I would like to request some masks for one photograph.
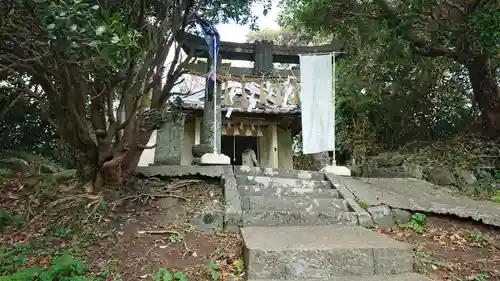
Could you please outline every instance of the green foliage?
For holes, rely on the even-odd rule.
[[[207,264],[206,267],[209,271],[210,274],[213,281],[217,281],[220,280],[221,276],[220,265],[215,263],[209,263],[211,264]]]
[[[474,281],[485,281],[489,279],[489,275],[484,273],[480,273],[476,275],[474,279]]]
[[[500,203],[500,190],[496,190],[494,194],[491,199],[491,201],[498,203]]]
[[[461,278],[456,278],[457,281],[473,280],[474,281],[485,281],[489,280],[489,275],[484,273],[480,273],[473,276],[472,277],[474,279],[471,279],[471,277],[466,278],[467,279]]]
[[[468,29],[477,45],[477,48],[483,52],[486,52],[492,54],[500,55],[500,6],[499,4],[491,6],[487,5],[483,6],[475,11],[471,17],[469,21]]]
[[[21,249],[17,248],[11,248],[3,249],[2,254],[0,273],[2,274],[0,281],[94,281],[103,280],[99,277],[93,277],[87,265],[82,261],[68,254],[66,254],[53,258],[50,264],[47,268],[41,267],[24,267],[28,264],[30,255],[34,251],[30,248]]]
[[[356,159],[384,151],[397,149],[409,142],[435,140],[450,137],[466,129],[478,116],[477,105],[472,99],[466,62],[450,55],[438,55],[439,48],[456,50],[471,57],[484,53],[492,58],[492,73],[498,73],[499,6],[497,1],[489,2],[481,8],[470,9],[464,1],[456,4],[470,14],[458,17],[451,17],[445,12],[441,13],[437,10],[458,12],[454,7],[442,2],[440,9],[434,9],[436,2],[424,0],[408,0],[391,3],[388,12],[382,4],[389,1],[299,0],[282,0],[280,19],[282,25],[299,33],[334,37],[345,42],[345,54],[342,61],[336,63],[337,76],[336,93],[337,127],[336,138],[338,147],[351,152]],[[472,43],[472,51],[461,49],[464,41]],[[438,22],[433,21],[434,16],[439,18]],[[427,18],[420,15],[433,14]],[[436,53],[429,55],[430,49]]]
[[[425,229],[426,215],[422,213],[414,213],[411,218],[410,222],[404,224],[400,224],[399,227],[404,228],[410,229],[416,232],[416,233],[423,234],[425,231]]]
[[[235,270],[236,274],[240,275],[241,274],[243,273],[245,269],[245,265],[243,259],[238,259],[234,261],[233,262],[233,266]]]
[[[3,230],[5,227],[10,226],[14,228],[17,228],[21,226],[25,223],[25,219],[22,215],[7,211],[1,210],[0,211],[0,230]]]
[[[7,168],[0,168],[0,180],[2,180],[12,176],[13,175],[11,170]]]
[[[184,241],[184,236],[180,234],[173,234],[169,236],[169,241],[173,243],[179,243]]]
[[[115,152],[125,147],[142,144],[159,126],[163,113],[169,109],[167,101],[175,84],[184,72],[182,67],[191,57],[181,54],[180,44],[174,43],[180,39],[179,32],[194,32],[194,16],[199,15],[214,23],[232,21],[239,23],[253,23],[257,17],[250,15],[251,5],[262,0],[214,1],[187,0],[181,3],[169,1],[124,1],[66,0],[56,1],[19,0],[11,2],[6,13],[2,14],[2,33],[0,37],[2,44],[1,62],[9,68],[0,68],[1,86],[10,101],[14,101],[20,96],[26,100],[17,102],[31,110],[18,111],[20,122],[14,123],[12,118],[6,118],[5,123],[12,124],[14,130],[18,130],[25,114],[33,114],[34,124],[44,133],[31,135],[36,140],[21,141],[21,145],[26,146],[26,151],[44,155],[29,146],[44,146],[43,152],[55,146],[51,139],[62,139],[70,145],[72,154],[78,153],[79,168],[84,166],[90,170],[99,169],[104,159],[115,156]],[[136,161],[128,161],[122,168],[128,170],[135,169]],[[133,158],[143,151],[135,149],[126,156]],[[49,123],[58,129],[47,128]],[[18,149],[9,145],[6,149]],[[22,137],[29,135],[21,132]],[[0,100],[4,93],[0,92]],[[115,115],[117,109],[121,113]],[[119,143],[125,140],[129,143]]]
[[[31,99],[25,98],[19,100],[13,104],[5,115],[0,120],[0,126],[2,129],[0,132],[0,157],[5,157],[6,153],[12,157],[14,151],[21,151],[26,154],[33,154],[41,156],[54,161],[58,165],[68,168],[74,167],[74,159],[73,150],[63,141],[58,137],[56,131],[40,114],[38,106]],[[11,100],[13,96],[21,95],[15,90],[4,88],[0,84],[0,103],[3,102],[2,98]]]
[[[152,276],[153,281],[187,281],[187,277],[186,276],[183,272],[179,272],[171,273],[166,269],[162,268],[160,269],[154,273],[153,278]]]
[[[470,237],[473,241],[478,242],[484,240],[484,237],[482,233],[470,233]]]
[[[142,34],[137,30],[127,25],[126,20],[122,14],[101,8],[95,1],[75,0],[36,3],[35,7],[41,19],[40,23],[47,33],[48,38],[53,42],[55,48],[65,50],[66,54],[71,56],[72,61],[84,67],[87,65],[91,67],[92,75],[113,74],[120,71],[126,66],[128,54],[137,52],[141,50]],[[93,63],[89,65],[88,58],[94,58]]]

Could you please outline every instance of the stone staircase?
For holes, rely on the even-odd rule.
[[[361,226],[367,213],[359,207],[347,190],[342,187],[342,179],[331,175],[326,176],[319,172],[233,167],[240,195],[242,212],[241,231],[245,245],[245,259],[249,281],[293,280],[298,281],[314,280],[319,281],[431,281],[426,277],[413,273],[413,251],[411,246],[391,239]]]

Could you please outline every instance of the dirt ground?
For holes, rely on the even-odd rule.
[[[222,206],[223,198],[220,186],[217,181],[184,179],[165,182],[157,180],[134,184],[134,188],[119,192],[110,192],[104,196],[93,196],[80,193],[66,184],[31,185],[17,180],[3,182],[0,198],[0,240],[3,257],[15,251],[20,257],[0,258],[0,275],[11,273],[5,269],[18,264],[18,269],[33,266],[48,266],[57,253],[69,251],[86,262],[94,276],[99,272],[100,280],[164,280],[170,274],[179,280],[201,281],[212,280],[244,280],[244,271],[242,253],[242,242],[239,235],[219,232],[198,232],[191,223],[193,213],[210,200]],[[20,244],[25,249],[29,245],[29,251],[18,251]]]
[[[415,248],[415,254],[417,261],[416,270],[430,277],[436,281],[463,281],[467,280],[478,281],[500,281],[500,229],[486,226],[469,220],[464,220],[453,217],[433,216],[426,218],[425,232],[421,234],[416,233],[412,230],[395,227],[390,229],[378,229],[378,231],[398,240],[412,244]]]

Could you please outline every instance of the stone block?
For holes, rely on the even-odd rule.
[[[422,275],[415,273],[403,273],[405,274],[385,275],[363,276],[351,276],[335,277],[331,277],[327,279],[317,279],[313,281],[432,281],[432,280]],[[276,279],[251,279],[247,281],[283,281]],[[303,279],[290,279],[287,281],[312,281],[308,277]]]
[[[355,199],[355,195],[351,192],[347,186],[346,182],[348,181],[352,181],[353,179],[349,177],[344,177],[336,176],[332,174],[326,174],[327,179],[334,188],[338,190],[341,195],[342,198],[349,199]]]
[[[400,273],[413,266],[413,261],[403,258],[399,264],[393,261],[400,256],[405,257],[413,255],[411,246],[394,240],[359,226],[347,226],[329,225],[327,226],[271,227],[245,227],[241,229],[245,245],[245,254],[247,265],[247,272],[249,279],[255,278],[284,279],[322,279],[329,280],[334,277],[347,276],[370,276],[377,272],[396,272],[395,266],[401,266]],[[392,259],[387,256],[392,255]]]
[[[181,165],[181,160],[182,147],[184,132],[184,118],[182,118],[175,120],[173,118],[169,118],[168,122],[166,122],[162,128],[157,131],[157,135],[154,162],[163,165]]]
[[[387,275],[403,273],[413,272],[413,251],[401,251],[400,249],[388,248],[380,248],[374,249],[373,256],[374,256],[375,272],[376,275]]]
[[[358,219],[356,213],[350,212],[318,212],[296,211],[266,210],[250,210],[248,211],[243,211],[242,220],[242,225],[245,226],[309,226],[318,225],[358,225]]]
[[[394,208],[392,210],[392,214],[394,219],[397,224],[403,224],[408,222],[411,220],[411,216],[412,216],[411,212],[405,210]]]
[[[224,214],[224,230],[232,232],[239,232],[239,226],[240,228],[242,218],[241,201],[240,195],[238,191],[237,186],[236,180],[234,176],[233,171],[231,165],[223,167],[222,183],[224,190],[225,207]]]
[[[342,211],[346,212],[349,211],[348,207],[342,199],[322,198],[309,198],[305,196],[301,197],[282,197],[260,196],[250,196],[248,197],[242,197],[242,205],[243,210],[260,210],[264,209],[269,210],[292,210],[314,212],[329,212]]]
[[[285,188],[273,186],[244,185],[239,185],[238,189],[242,197],[243,196],[268,196],[279,197],[283,196],[290,197],[304,197],[313,198],[339,198],[340,196],[338,190],[334,189],[326,188]]]
[[[371,215],[357,203],[355,199],[349,198],[348,198],[344,200],[346,201],[349,206],[351,210],[355,213],[358,219],[358,225],[366,227],[372,227],[373,225],[373,220]]]
[[[331,189],[332,185],[327,181],[305,180],[301,179],[283,178],[270,177],[260,176],[250,176],[236,175],[237,183],[243,185],[254,185],[268,187],[294,188],[316,188]]]
[[[267,168],[253,167],[253,168],[242,166],[234,166],[234,173],[237,175],[254,176],[258,176],[273,177],[295,179],[314,180],[318,180],[320,181],[325,179],[324,174],[319,172],[302,170],[285,169],[271,168]]]
[[[395,221],[391,211],[391,207],[384,205],[380,205],[378,206],[374,206],[367,208],[368,214],[369,212],[372,217],[374,223],[383,228],[389,228],[394,226],[395,225]]]

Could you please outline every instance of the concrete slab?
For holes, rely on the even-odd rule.
[[[279,197],[283,196],[290,197],[298,197],[321,198],[340,198],[339,191],[335,189],[325,188],[285,188],[273,186],[244,185],[239,185],[238,189],[242,197],[243,196],[268,196]]]
[[[249,196],[241,198],[243,210],[277,210],[290,211],[295,210],[299,211],[320,212],[350,211],[346,201],[341,199],[323,198],[309,198],[305,196],[301,197],[283,197],[261,196]]]
[[[241,229],[245,245],[245,259],[247,263],[247,273],[250,279],[254,278],[285,279],[301,278],[309,280],[314,279],[328,279],[332,277],[351,276],[368,276],[375,275],[408,273],[413,271],[413,252],[411,246],[388,238],[382,235],[359,226],[329,226],[271,227],[246,227]]]
[[[341,211],[337,212],[318,212],[296,211],[270,210],[251,210],[242,212],[242,226],[306,226],[329,225],[358,225],[358,218],[357,213],[351,212],[345,212]]]
[[[313,281],[432,281],[432,280],[422,275],[415,273],[404,273],[406,274],[388,275],[366,276],[355,276],[337,277],[333,277],[326,279],[318,279]],[[251,279],[247,281],[283,281],[276,279]],[[290,279],[287,281],[311,281],[311,279]]]
[[[246,248],[257,250],[275,251],[286,250],[314,250],[337,249],[374,248],[394,248],[412,251],[412,246],[389,238],[371,230],[358,226],[348,226],[327,225],[314,227],[306,226],[272,227],[245,227],[241,228],[241,232]]]
[[[236,175],[236,179],[238,184],[247,185],[254,185],[270,187],[295,188],[325,188],[323,189],[333,188],[329,181],[304,180],[304,179],[281,178],[261,176],[248,176]]]
[[[346,178],[342,179],[344,186],[356,197],[364,203],[372,206],[381,205],[385,205],[395,208],[416,211],[422,211],[432,213],[454,215],[463,218],[470,218],[479,222],[500,227],[500,204],[488,201],[473,200],[467,197],[454,194],[443,187],[437,186],[427,181],[410,178]]]
[[[252,168],[244,166],[234,166],[234,172],[236,175],[255,176],[280,177],[279,178],[303,179],[316,180],[324,180],[325,178],[324,174],[320,172],[314,171],[298,170],[288,169],[268,168],[252,167]]]

